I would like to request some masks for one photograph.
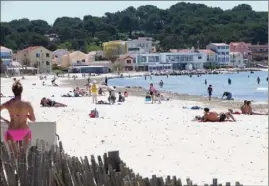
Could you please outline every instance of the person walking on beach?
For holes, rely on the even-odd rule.
[[[231,85],[231,83],[232,83],[230,78],[228,78],[228,84]]]
[[[108,86],[108,79],[109,78],[105,77],[105,85]]]
[[[260,78],[258,76],[257,81],[257,83],[260,84]]]
[[[207,79],[205,79],[204,84],[207,85]]]
[[[23,145],[24,152],[26,152],[30,139],[31,141],[32,133],[27,123],[27,119],[28,119],[33,122],[37,121],[36,120],[33,108],[30,102],[21,100],[21,96],[23,89],[23,88],[22,84],[18,81],[17,81],[12,85],[12,90],[14,94],[14,98],[11,99],[0,106],[0,110],[7,109],[9,113],[10,117],[10,121],[9,121],[1,116],[1,120],[5,121],[8,125],[8,129],[5,134],[5,140],[12,142],[8,144],[12,155],[16,160],[18,154],[17,150],[16,145],[19,145],[19,150],[20,150],[22,146],[24,140],[24,147]]]
[[[96,105],[97,101],[97,88],[96,81],[94,81],[91,87],[91,92],[93,103],[95,103]]]
[[[211,99],[211,98],[213,90],[212,85],[209,85],[208,90],[209,102]]]
[[[154,98],[155,92],[156,94],[156,89],[154,87],[152,83],[150,85],[149,91],[151,98],[152,103],[153,105]]]

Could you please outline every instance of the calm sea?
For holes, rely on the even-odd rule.
[[[239,100],[268,101],[268,83],[265,79],[269,76],[267,71],[259,71],[252,74],[249,72],[243,72],[232,74],[205,75],[199,77],[195,76],[190,77],[188,76],[169,76],[168,78],[165,76],[152,76],[152,80],[148,77],[146,81],[143,77],[135,78],[130,78],[110,79],[108,83],[114,86],[140,86],[144,88],[148,88],[150,83],[153,83],[155,87],[159,90],[165,90],[180,93],[185,93],[190,95],[194,95],[207,96],[207,87],[210,83],[213,87],[213,96],[221,97],[224,91],[232,92],[234,99]],[[159,85],[160,80],[163,80],[164,84],[163,88],[160,88]],[[256,77],[260,77],[261,81],[260,84],[257,84]],[[228,78],[232,79],[232,84],[228,86]],[[207,85],[205,85],[205,78],[207,81]]]

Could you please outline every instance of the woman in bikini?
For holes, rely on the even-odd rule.
[[[12,142],[8,144],[10,149],[11,153],[14,153],[14,158],[17,158],[17,150],[16,145],[19,144],[19,149],[21,149],[22,145],[22,141],[24,141],[24,147],[23,145],[24,152],[26,152],[30,139],[31,141],[32,133],[27,123],[27,119],[28,119],[33,122],[35,122],[36,121],[34,113],[33,108],[30,102],[24,101],[21,99],[21,95],[23,90],[23,88],[20,82],[19,81],[15,81],[12,87],[12,90],[14,94],[14,98],[13,98],[1,105],[0,110],[7,109],[9,113],[10,117],[10,121],[9,121],[1,116],[1,120],[5,121],[8,125],[8,129],[5,134],[5,140],[8,142]]]

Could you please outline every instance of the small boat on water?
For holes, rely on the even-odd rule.
[[[255,71],[250,71],[251,74],[255,73],[253,72]]]

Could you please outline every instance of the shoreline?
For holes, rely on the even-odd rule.
[[[170,98],[170,100],[192,101],[200,103],[210,108],[215,108],[232,109],[235,111],[241,110],[239,109],[242,105],[243,101],[241,100],[232,100],[234,101],[223,100],[217,97],[212,97],[211,101],[208,101],[208,98],[206,97],[196,95],[192,95],[177,93],[169,91],[165,91],[164,90],[160,91],[164,96]],[[122,92],[126,91],[132,96],[145,97],[146,93],[148,90],[144,88],[140,87],[130,87],[127,86],[123,87],[116,87],[116,92]],[[62,86],[67,87],[72,89],[76,87],[85,88],[84,84],[85,85],[87,81],[87,77],[84,79],[79,79],[73,80],[61,79],[61,82],[63,82]],[[268,111],[268,103],[264,101],[265,102],[256,102],[251,100],[252,102],[252,106],[254,111],[267,113]],[[94,76],[90,78],[96,80],[98,84],[99,83],[104,80],[104,76]],[[140,77],[144,75],[136,75],[134,74],[129,76],[134,77]],[[112,76],[114,77],[110,77],[110,79],[121,78],[118,76]],[[130,77],[127,75],[123,76],[126,77]]]

